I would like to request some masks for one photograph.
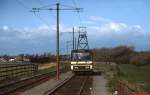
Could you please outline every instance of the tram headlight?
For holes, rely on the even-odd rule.
[[[93,67],[94,66],[90,65],[90,69],[93,69]]]
[[[73,66],[71,66],[71,70],[73,70]]]

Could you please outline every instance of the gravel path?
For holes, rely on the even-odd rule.
[[[103,77],[105,76],[101,75],[99,76],[93,76],[93,82],[92,95],[111,95],[108,91],[106,86],[107,82],[107,80]]]

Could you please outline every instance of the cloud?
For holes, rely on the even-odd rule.
[[[60,24],[59,26],[60,32],[71,32],[72,30],[72,28],[63,24]],[[52,25],[51,28],[53,31],[56,31],[56,25]]]
[[[93,22],[93,24],[91,24],[87,27],[87,31],[89,42],[90,47],[94,48],[97,47],[111,47],[119,45],[131,45],[135,46],[138,50],[150,50],[150,46],[149,41],[150,40],[149,35],[150,37],[149,29],[146,29],[140,25],[131,25],[121,22],[114,21],[100,17],[96,16],[91,16],[89,21]],[[10,53],[29,53],[41,51],[40,52],[50,51],[54,52],[55,51],[56,41],[56,25],[46,25],[44,24],[37,27],[31,27],[33,28],[28,27],[20,28],[16,28],[10,27],[6,25],[0,28],[0,44],[2,45],[0,48],[0,52],[1,54]],[[60,35],[60,44],[61,48],[65,48],[66,46],[66,41],[71,40],[72,40],[72,35],[67,32],[72,32],[72,28],[73,27],[62,24],[60,24],[60,34],[62,33],[64,35]],[[75,27],[75,31],[78,31],[78,27],[76,25]]]
[[[3,26],[3,30],[8,30],[9,29],[8,26],[4,25],[6,26]]]
[[[4,46],[2,46],[0,48],[0,54],[10,54],[29,53],[43,52],[50,51],[54,53],[55,52],[56,40],[56,25],[49,25],[51,26],[45,25],[41,25],[37,27],[34,27],[30,28],[31,27],[18,28],[8,27],[7,29],[2,27],[0,29],[0,44]],[[69,33],[65,33],[67,32],[71,32],[73,28],[65,25],[60,25],[60,33],[68,34],[67,37],[63,37],[67,35],[60,35],[60,40],[62,45],[60,46],[62,47],[66,46],[66,42],[69,38],[69,41],[71,38]]]
[[[95,22],[94,21],[86,20],[87,21],[82,21],[83,24],[95,24]]]
[[[88,25],[93,25],[99,23],[103,24],[106,23],[113,21],[112,20],[105,18],[101,16],[89,16],[86,21],[85,19],[82,23]]]
[[[56,31],[56,25],[52,25],[50,26],[43,24],[45,25],[41,25],[37,27],[31,28],[27,27],[21,28],[8,28],[8,26],[4,26],[1,28],[0,29],[0,35],[1,33],[0,38],[1,36],[0,40],[2,38],[12,39],[14,38],[17,39],[15,38],[22,39],[29,39],[27,40],[35,39],[41,37],[42,39],[42,37],[55,35]],[[72,28],[64,25],[60,24],[60,32],[71,32],[72,30]]]
[[[125,23],[121,22],[114,21],[110,19],[99,16],[90,16],[87,21],[88,22],[92,22],[96,24],[94,24],[90,26],[89,26],[91,30],[93,29],[95,31],[102,33],[111,33],[111,32],[113,33],[118,32],[116,33],[130,32],[134,32],[132,31],[136,32],[134,31],[138,32],[142,32],[140,31],[144,32],[142,27],[139,25],[129,25]]]
[[[141,25],[129,25],[125,23],[121,22],[119,22],[106,18],[99,16],[90,16],[87,21],[88,22],[92,22],[96,24],[94,24],[89,26],[90,30],[91,30],[101,33],[105,33],[105,34],[109,33],[113,33],[117,32],[118,33],[122,33],[122,35],[125,31],[125,33],[129,32],[131,33],[136,32],[137,34],[137,32],[141,33],[144,32],[148,32],[146,31],[145,31]]]
[[[107,22],[112,21],[109,19],[107,19],[103,17],[99,16],[90,16],[88,19],[92,21],[96,21]]]
[[[139,25],[128,25],[124,23],[116,22],[109,22],[101,25],[97,25],[91,26],[89,27],[90,31],[94,31],[100,33],[106,34],[113,33],[123,33],[121,34],[128,33],[132,33],[136,32],[136,33],[140,32],[144,32],[142,27]]]
[[[89,21],[92,21],[96,23],[92,25],[89,25],[88,30],[88,35],[90,40],[89,41],[92,47],[110,47],[120,45],[133,45],[138,50],[150,50],[150,46],[149,42],[150,38],[149,39],[150,33],[148,32],[150,29],[145,29],[147,28],[140,26],[142,25],[130,25],[126,23],[114,21],[109,19],[98,16],[90,16],[89,19]]]

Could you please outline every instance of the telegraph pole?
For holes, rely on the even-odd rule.
[[[57,19],[57,27],[56,25],[57,33],[57,37],[56,35],[57,41],[57,46],[56,44],[57,50],[56,48],[57,56],[57,61],[56,65],[57,69],[57,76],[56,74],[58,80],[59,78],[59,72],[60,74],[59,67],[60,63],[59,56],[59,3],[56,3],[57,9],[56,7],[57,13],[56,11]]]
[[[77,49],[76,40],[76,36],[75,39],[75,51]]]
[[[68,51],[69,52],[68,48],[69,50],[69,41],[67,41],[66,44],[67,56],[69,55]]]
[[[57,59],[56,57],[57,63],[56,62],[57,70],[57,74],[56,75],[57,79],[59,79],[60,71],[59,70],[60,60],[59,55],[60,57],[59,52],[59,11],[62,10],[76,10],[78,12],[82,9],[80,8],[75,8],[71,7],[67,8],[60,8],[60,3],[56,3],[56,8],[47,8],[43,7],[39,8],[32,8],[32,12],[39,12],[41,10],[56,10],[56,16],[57,14],[56,23],[57,23],[56,30],[57,30],[56,33],[57,31],[56,37],[57,41],[55,42],[57,42],[56,47],[57,47],[56,51]],[[63,4],[63,6],[64,6],[64,5]]]
[[[74,26],[73,28],[73,41],[72,39],[73,43],[72,41],[73,45],[73,51],[75,49],[74,44]]]
[[[66,45],[67,55],[69,55],[69,45],[72,45],[70,43],[72,42],[70,41],[66,41]]]

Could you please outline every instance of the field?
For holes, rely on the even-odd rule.
[[[106,85],[110,87],[109,91],[110,89],[111,93],[113,91],[117,88],[115,88],[116,84],[116,72],[119,70],[119,74],[117,74],[117,75],[120,79],[129,81],[131,83],[137,83],[135,84],[139,86],[141,90],[148,92],[150,92],[150,73],[149,75],[150,71],[150,65],[136,66],[137,65],[127,64],[120,64],[118,65],[119,69],[116,69],[115,70],[115,65],[111,64],[112,65],[107,64],[103,64],[99,63],[97,64],[95,64],[95,68],[96,70],[100,70],[103,74],[104,73],[105,76],[108,80],[108,85]]]
[[[42,74],[45,73],[56,71],[56,63],[48,63],[44,64],[39,64],[38,67],[38,73]],[[64,69],[69,67],[67,66],[71,66],[67,63],[69,62],[61,62],[60,67],[60,69]]]
[[[149,75],[150,71],[150,65],[136,66],[137,65],[127,64],[120,64],[119,66],[120,72],[119,77],[122,79],[128,80],[129,82],[136,83],[142,90],[150,92],[150,73]]]
[[[38,70],[40,70],[50,68],[56,66],[56,63],[45,63],[43,64],[38,64]]]

